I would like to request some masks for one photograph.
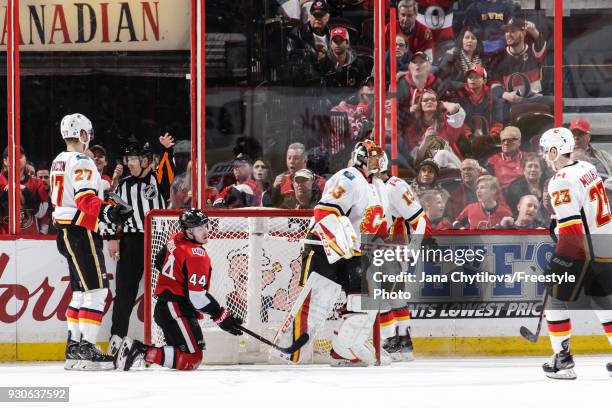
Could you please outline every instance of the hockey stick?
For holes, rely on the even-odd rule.
[[[539,318],[537,327],[535,333],[532,333],[527,327],[523,326],[520,327],[520,332],[521,336],[527,340],[532,343],[536,343],[538,339],[541,329],[543,320],[544,320],[545,309],[547,302],[549,294],[549,287],[550,286],[546,285],[543,300],[542,307]]]
[[[308,332],[303,334],[288,347],[282,347],[277,345],[271,341],[265,338],[241,325],[237,326],[244,332],[249,335],[263,343],[268,345],[286,354],[292,354],[298,350],[302,347],[308,342],[309,338]]]

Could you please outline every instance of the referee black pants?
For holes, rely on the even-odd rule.
[[[138,292],[139,284],[144,272],[144,233],[128,233],[121,238],[119,244],[119,250],[120,256],[117,266],[115,279],[116,289],[112,317],[111,335],[117,335],[120,337],[125,337],[128,331],[130,318]]]

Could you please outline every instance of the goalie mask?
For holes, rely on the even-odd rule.
[[[541,150],[547,162],[553,161],[552,163],[556,162],[558,158],[565,154],[569,154],[573,152],[575,144],[574,136],[570,130],[562,127],[550,129],[543,133],[539,142]],[[553,147],[557,150],[557,156],[550,159],[549,154]]]
[[[93,126],[90,120],[82,114],[76,113],[64,116],[60,125],[60,129],[63,139],[79,139],[84,145],[87,150],[89,144],[94,138]],[[81,137],[81,131],[85,131],[87,135],[87,140],[84,141]]]
[[[383,150],[374,142],[370,140],[365,140],[357,143],[352,153],[352,162],[354,167],[361,168],[368,175],[380,172],[381,171],[383,154],[384,154]]]

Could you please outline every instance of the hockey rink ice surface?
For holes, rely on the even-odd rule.
[[[60,363],[34,363],[0,364],[0,386],[70,386],[70,403],[0,403],[1,407],[9,406],[22,407],[138,407],[181,407],[186,402],[193,403],[192,407],[289,408],[299,407],[318,408],[390,407],[394,408],[459,407],[515,408],[556,406],[565,407],[580,407],[597,403],[609,406],[612,379],[605,370],[606,362],[612,361],[612,356],[579,356],[575,357],[578,379],[573,381],[551,380],[545,377],[540,367],[545,357],[477,358],[420,358],[412,362],[383,367],[353,368],[334,368],[322,365],[300,366],[243,365],[239,366],[201,366],[196,372],[179,372],[157,367],[135,369],[129,372],[66,372]]]

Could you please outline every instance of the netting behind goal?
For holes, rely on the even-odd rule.
[[[305,237],[310,218],[311,211],[252,210],[206,211],[210,219],[209,240],[205,247],[212,263],[210,290],[219,303],[243,319],[245,326],[271,339],[274,335],[299,293],[299,280],[301,269],[300,240]],[[152,315],[155,305],[154,292],[159,272],[154,265],[155,257],[172,233],[179,231],[179,210],[157,210],[147,216],[146,238],[147,264],[145,270],[145,341],[151,344],[165,345],[163,334],[154,322]],[[205,361],[211,363],[268,362],[267,348],[248,336],[234,337],[224,333],[207,316],[200,321],[206,343]],[[333,324],[329,322],[304,352],[310,352],[312,362],[325,362],[331,345],[329,340]],[[328,319],[333,320],[336,316],[330,315]],[[337,303],[343,303],[342,297]]]

